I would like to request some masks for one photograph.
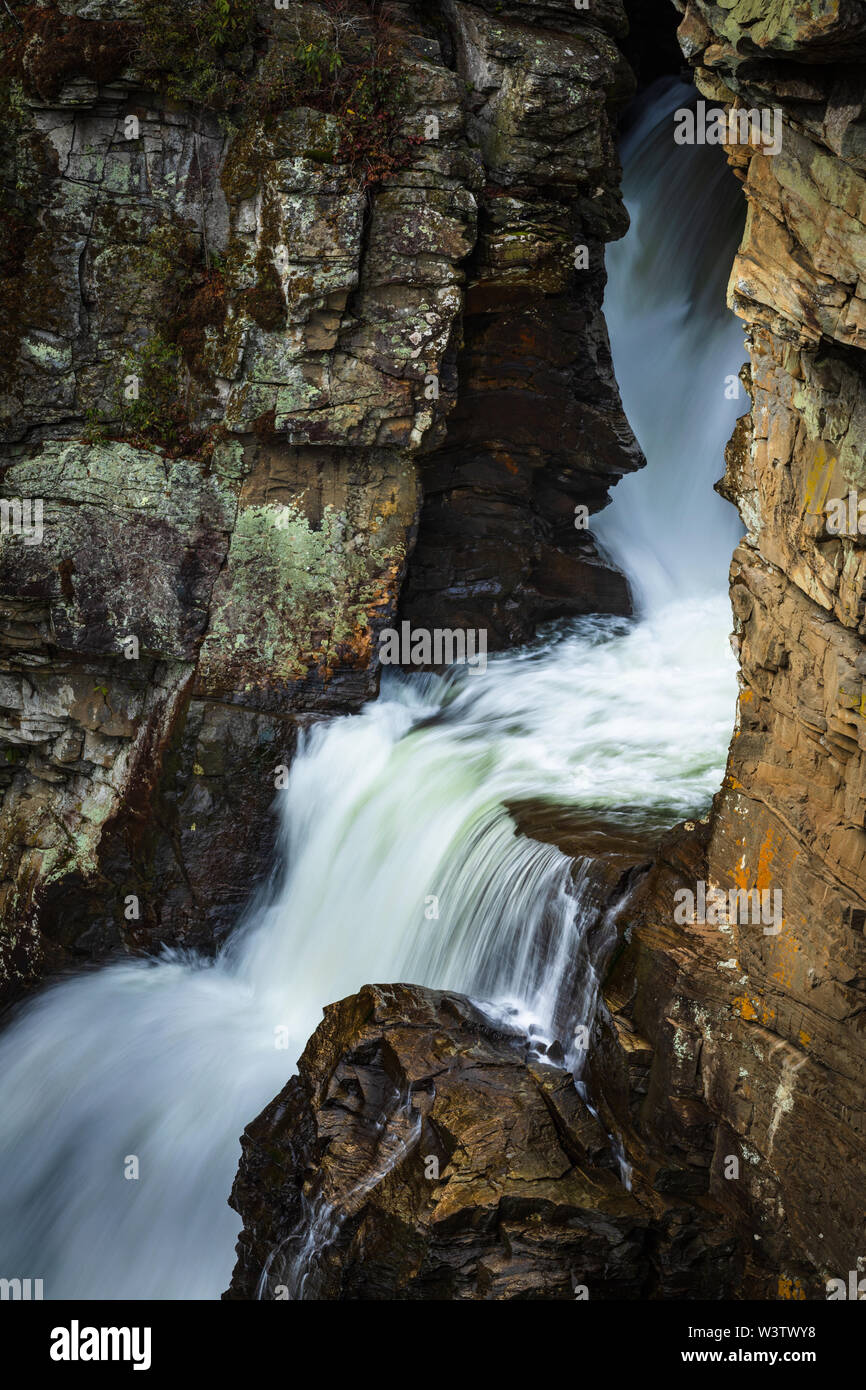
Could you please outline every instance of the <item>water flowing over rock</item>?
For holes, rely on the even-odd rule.
[[[652,0],[561,0],[229,1],[207,20],[187,0],[6,0],[0,11],[0,87],[8,113],[0,157],[0,742],[0,1005],[34,992],[0,1033],[0,1256],[22,1269],[36,1252],[51,1297],[215,1298],[228,1283],[235,1212],[243,1222],[228,1300],[824,1299],[828,1281],[863,1272],[862,1154],[866,1120],[866,17],[857,0],[673,0]],[[379,635],[398,625],[486,631],[490,669],[382,675]],[[725,114],[724,152],[674,143],[674,112],[699,101]],[[116,1155],[142,1157],[141,1186],[121,1180]],[[674,31],[700,98],[669,55]],[[772,116],[776,147],[759,139],[761,113]]]

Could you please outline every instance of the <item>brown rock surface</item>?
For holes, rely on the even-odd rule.
[[[579,1098],[568,1073],[528,1055],[524,1035],[495,1026],[462,996],[405,985],[371,986],[329,1008],[299,1062],[299,1074],[244,1132],[242,1161],[230,1201],[245,1219],[229,1299],[496,1300],[718,1296],[730,1287],[737,1263],[735,1245],[712,1203],[694,1204],[648,1192],[628,1193],[619,1181],[605,1132]]]
[[[541,621],[576,612],[626,613],[631,607],[625,579],[601,560],[588,530],[575,526],[575,507],[582,503],[591,514],[607,504],[609,487],[644,461],[621,409],[601,307],[604,284],[604,242],[624,233],[627,223],[618,193],[619,171],[613,119],[634,89],[630,71],[603,26],[618,18],[615,5],[568,17],[563,4],[555,22],[537,29],[515,5],[453,6],[455,65],[469,87],[467,132],[480,148],[487,176],[479,194],[478,240],[467,263],[462,339],[455,366],[461,388],[443,441],[420,466],[425,505],[401,603],[402,614],[419,626],[487,627],[490,650],[528,639]]]

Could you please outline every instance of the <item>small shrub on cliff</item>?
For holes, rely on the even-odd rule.
[[[121,406],[123,431],[137,443],[158,443],[170,445],[177,443],[185,427],[186,415],[179,385],[181,361],[179,348],[157,333],[125,364],[124,390]]]
[[[173,338],[179,347],[190,370],[195,374],[203,370],[201,357],[208,328],[220,328],[224,322],[226,313],[226,285],[224,271],[218,266],[212,266],[194,276],[189,287],[191,295],[175,320]]]
[[[136,70],[144,80],[177,101],[197,106],[225,110],[241,102],[247,89],[244,74],[252,60],[251,46],[256,34],[255,0],[138,0],[141,25],[134,60]]]
[[[115,401],[122,435],[142,442],[159,443],[171,451],[197,452],[205,436],[189,424],[190,400],[208,373],[204,359],[208,330],[221,328],[226,314],[226,287],[224,270],[219,256],[209,256],[195,227],[189,222],[168,221],[155,227],[138,253],[137,274],[143,282],[159,286],[159,312],[153,335],[144,347],[122,365],[123,386],[118,382]],[[87,417],[87,438],[98,438],[99,418],[93,413]],[[137,395],[130,393],[129,377],[136,377]]]
[[[136,19],[108,20],[86,19],[64,13],[52,5],[23,5],[20,0],[4,0],[0,8],[0,74],[20,78],[29,94],[51,101],[71,78],[83,76],[101,84],[109,81],[131,66],[146,84],[176,100],[193,106],[226,109],[241,101],[245,90],[243,74],[252,62],[251,46],[257,32],[254,0],[137,0]]]
[[[403,166],[407,157],[406,150],[396,149],[395,140],[401,121],[406,82],[398,67],[389,63],[384,66],[372,65],[359,74],[340,114],[341,136],[340,158],[362,172],[365,184],[371,185],[379,182],[389,173]]]
[[[261,64],[249,102],[250,113],[263,119],[300,105],[337,116],[340,132],[339,161],[352,165],[366,185],[375,183],[404,162],[405,156],[395,150],[395,137],[401,122],[405,93],[405,82],[398,62],[393,55],[390,30],[381,26],[365,40],[344,54],[334,40],[298,41],[293,46],[275,44]]]

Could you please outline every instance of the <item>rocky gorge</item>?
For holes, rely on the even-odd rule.
[[[573,524],[576,501],[596,511],[612,483],[641,458],[618,401],[601,314],[603,240],[624,230],[612,124],[632,81],[613,36],[624,24],[614,5],[566,38],[469,5],[440,36],[445,20],[399,5],[384,19],[339,5],[295,4],[266,12],[255,42],[236,59],[252,94],[230,120],[177,96],[185,74],[164,71],[159,96],[125,66],[139,21],[36,7],[11,35],[8,87],[19,124],[11,156],[9,225],[16,233],[7,326],[14,369],[5,381],[4,496],[44,498],[47,545],[7,550],[8,635],[4,887],[13,939],[2,954],[7,986],[16,987],[73,954],[166,941],[210,943],[224,935],[261,868],[276,767],[290,759],[298,719],[357,706],[376,689],[376,635],[401,608],[415,622],[489,622],[492,642],[526,637],[540,618],[566,611],[625,611],[627,588]],[[345,104],[367,100],[377,128],[366,149]],[[100,80],[75,66],[92,33],[102,39]],[[39,174],[46,192],[38,212],[17,189]],[[578,282],[572,260],[577,243],[590,247],[590,271]],[[67,66],[55,72],[51,43],[62,44]],[[139,918],[124,916],[128,895],[139,898]]]
[[[862,533],[829,525],[828,504],[864,486],[866,283],[866,21],[854,0],[624,4],[620,0],[358,4],[335,0],[181,7],[163,0],[22,5],[12,1],[2,22],[4,295],[1,502],[41,501],[40,542],[18,527],[0,537],[3,787],[0,985],[17,1054],[68,991],[67,1035],[102,1008],[116,1030],[128,1004],[99,996],[101,976],[157,990],[158,967],[222,991],[228,970],[260,999],[256,1088],[233,1094],[224,1124],[232,1206],[243,1222],[236,1256],[213,1275],[227,1299],[824,1299],[829,1280],[866,1271],[862,1176],[865,931]],[[579,667],[603,660],[593,623],[628,643],[634,591],[593,522],[646,461],[622,402],[605,320],[605,246],[627,233],[617,141],[637,88],[687,67],[703,101],[723,111],[780,111],[778,154],[751,137],[724,146],[746,217],[727,292],[747,338],[741,404],[718,490],[743,520],[729,581],[739,692],[724,777],[712,768],[651,812],[633,775],[586,811],[569,807],[540,717],[529,753],[538,775],[508,784],[478,729],[512,739],[540,628],[583,621]],[[486,631],[503,698],[432,686],[380,697],[379,634],[400,624]],[[696,887],[780,893],[781,923],[683,918],[676,904]],[[351,931],[395,943],[368,954],[334,936],[343,851],[366,870]],[[386,717],[391,760],[409,729],[428,741],[371,832]],[[565,713],[552,742],[571,741],[603,783],[603,738],[589,748],[566,701],[581,673],[571,666],[551,686]],[[444,751],[466,780],[462,861],[443,827],[457,806],[436,760]],[[709,720],[711,696],[672,671],[662,699]],[[283,967],[314,992],[299,1010],[265,988]],[[408,913],[457,924],[445,945],[406,931]],[[156,1014],[128,1024],[133,1060],[148,1049]],[[413,817],[440,857],[400,842],[401,822]],[[600,675],[606,707],[640,696]],[[134,1122],[125,1116],[114,1148],[138,1153]],[[56,1282],[72,1290],[72,1254],[62,1254]],[[227,992],[209,1034],[240,1008]],[[308,885],[304,848],[323,839]],[[212,1043],[213,1088],[226,1061]]]

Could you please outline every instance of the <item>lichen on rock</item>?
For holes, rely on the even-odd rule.
[[[1,593],[10,619],[0,658],[9,693],[3,875],[8,941],[31,941],[27,965],[9,967],[12,992],[36,982],[58,943],[89,956],[180,940],[213,946],[227,930],[249,884],[265,873],[273,837],[273,766],[291,756],[298,719],[357,708],[378,686],[378,632],[396,617],[402,589],[432,623],[436,590],[451,587],[444,569],[431,588],[425,549],[441,508],[440,449],[479,494],[493,469],[512,509],[496,536],[472,535],[480,570],[499,569],[511,637],[557,611],[627,607],[625,583],[560,516],[578,500],[602,506],[611,481],[642,461],[620,409],[600,314],[603,240],[624,231],[612,121],[630,86],[616,40],[625,26],[613,0],[591,17],[457,5],[347,6],[307,0],[265,10],[240,0],[148,0],[28,5],[13,0],[0,14],[3,79],[11,101],[0,210],[11,239],[2,267],[4,371],[0,407],[5,498],[42,498],[47,532],[39,547],[4,536]],[[480,321],[518,341],[551,315],[563,326],[536,345],[555,365],[536,397],[531,464],[494,442],[479,474],[472,432],[447,433],[459,397],[473,412],[478,375],[504,373],[504,364],[459,354]],[[560,492],[559,405],[564,378],[582,379],[567,422],[583,458]],[[52,713],[25,759],[20,735],[33,688]],[[111,710],[127,709],[129,729],[84,717],[81,690],[88,685]],[[592,238],[595,271],[582,283],[570,263],[574,236]],[[200,773],[218,736],[234,750],[236,768]],[[531,537],[527,561],[515,569],[508,525]],[[240,814],[250,837],[234,858],[224,851]],[[144,905],[137,925],[126,920],[121,904],[134,887]],[[588,332],[571,331],[573,308],[589,305]]]

